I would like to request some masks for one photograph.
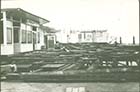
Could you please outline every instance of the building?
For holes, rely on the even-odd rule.
[[[42,26],[41,29],[44,30],[44,41],[45,45],[44,43],[44,48],[48,49],[52,49],[55,48],[56,41],[57,35],[56,37],[56,32],[59,32],[59,30],[55,30],[55,29],[44,26]]]
[[[61,43],[68,43],[68,34],[66,30],[61,30],[61,31],[56,33],[57,39],[56,40]]]
[[[57,37],[60,37],[56,40],[62,43],[76,43],[91,42],[98,42],[96,43],[108,42],[108,35],[107,30],[99,30],[87,31],[83,31],[72,30],[68,31],[62,31],[57,33]]]
[[[79,31],[75,30],[62,30],[56,33],[57,37],[57,41],[63,43],[77,43],[78,41],[78,37]]]
[[[23,10],[24,9],[16,8],[11,8],[9,9],[2,9],[1,12],[0,17],[1,15],[0,26],[0,55],[5,55],[14,54],[22,52],[26,52],[36,50],[40,50],[42,46],[44,46],[45,45],[44,40],[44,35],[45,35],[47,31],[46,32],[43,28],[42,30],[42,25],[49,22],[49,21],[45,19],[35,15]]]
[[[92,31],[81,31],[78,35],[79,42],[98,42],[96,43],[108,42],[108,35],[107,30],[94,30]]]

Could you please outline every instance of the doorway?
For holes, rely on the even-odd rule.
[[[33,50],[35,50],[36,46],[35,47],[36,43],[36,33],[33,33]]]
[[[14,53],[19,53],[20,51],[20,41],[19,43],[20,33],[19,35],[20,31],[20,28],[18,27],[14,27],[13,31],[13,35],[14,45]]]
[[[55,48],[55,36],[53,35],[48,35],[44,36],[45,39],[44,40],[46,49],[47,49]]]

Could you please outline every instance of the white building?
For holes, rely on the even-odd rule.
[[[56,40],[62,43],[75,43],[90,42],[98,42],[99,43],[104,42],[108,42],[108,35],[107,30],[100,30],[86,31],[80,31],[82,32],[78,31],[71,30],[69,31],[62,31],[57,33],[57,37],[58,39]]]
[[[107,30],[94,30],[92,31],[84,31],[80,32],[78,38],[80,43],[81,42],[98,42],[96,43],[108,42],[108,35]]]
[[[65,43],[77,43],[78,41],[78,36],[79,32],[74,30],[67,31],[69,30],[65,31],[67,30],[63,30],[61,31],[56,33],[57,39],[58,42]]]
[[[44,47],[47,49],[54,49],[55,48],[56,40],[56,32],[60,31],[59,30],[55,30],[55,29],[44,26],[42,26],[41,29],[44,30],[44,37],[42,37],[44,40],[44,44],[45,42]]]
[[[1,15],[0,26],[0,55],[6,55],[13,54],[17,53],[30,51],[37,50],[41,49],[41,46],[45,45],[44,40],[44,36],[45,30],[42,30],[42,25],[49,22],[49,21],[45,19],[30,13],[19,8],[13,8],[11,9],[2,9],[1,12],[0,17]]]

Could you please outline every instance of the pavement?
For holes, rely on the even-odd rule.
[[[140,92],[140,88],[138,87],[140,87],[138,82],[131,82],[115,83],[103,83],[99,82],[89,83],[32,83],[16,82],[1,82],[1,92]]]

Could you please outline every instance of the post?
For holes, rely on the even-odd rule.
[[[133,36],[133,45],[135,45],[135,36]]]
[[[67,43],[69,43],[69,35],[67,33]]]
[[[122,38],[120,36],[120,44],[122,44]]]

